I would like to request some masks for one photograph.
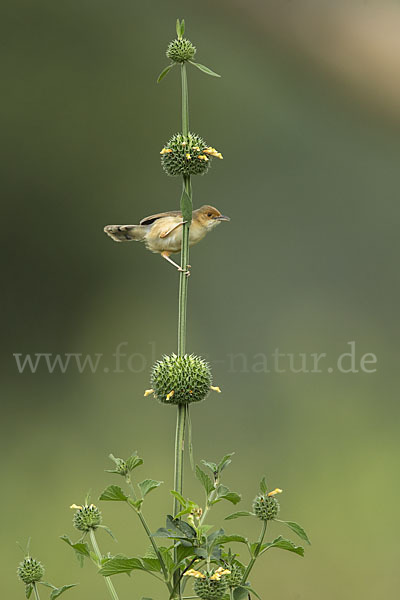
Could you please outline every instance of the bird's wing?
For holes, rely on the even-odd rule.
[[[153,223],[157,220],[164,217],[170,217],[168,216],[174,217],[181,216],[181,212],[179,211],[167,211],[169,212],[164,212],[155,214],[147,217],[143,219],[140,221],[140,225],[149,225]]]

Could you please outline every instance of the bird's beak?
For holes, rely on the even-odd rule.
[[[230,221],[230,218],[227,216],[221,215],[216,217],[216,220],[223,221]]]

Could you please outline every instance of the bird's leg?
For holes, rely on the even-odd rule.
[[[182,269],[179,265],[170,258],[170,253],[167,251],[163,251],[162,253],[161,251],[161,256],[174,266],[176,267],[178,271],[183,272],[188,276],[190,275],[190,272],[191,271]],[[190,265],[188,265],[188,268],[190,268]]]

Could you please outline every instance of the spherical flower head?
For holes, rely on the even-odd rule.
[[[183,63],[187,61],[193,60],[196,52],[196,48],[188,39],[184,38],[175,39],[169,43],[166,53],[167,58],[176,63]]]
[[[237,587],[241,584],[244,574],[244,570],[242,566],[238,563],[234,563],[227,568],[230,570],[230,574],[226,575],[226,582],[228,587],[233,589]]]
[[[205,174],[208,170],[213,157],[222,158],[222,154],[218,152],[215,148],[208,146],[202,138],[196,134],[190,133],[186,136],[180,133],[175,134],[167,143],[161,151],[161,163],[164,170],[169,176]]]
[[[101,524],[102,518],[100,510],[93,504],[88,505],[80,506],[73,504],[71,508],[77,509],[74,515],[73,520],[73,524],[78,531],[89,532],[91,529],[95,529]]]
[[[18,567],[17,572],[18,577],[27,585],[32,584],[41,580],[44,574],[44,568],[40,562],[30,557],[26,557],[20,564]]]
[[[221,600],[225,596],[228,591],[228,587],[226,577],[226,575],[218,577],[217,578],[215,573],[205,575],[202,577],[196,577],[193,589],[196,595],[203,600]]]
[[[274,496],[266,494],[260,494],[253,500],[253,510],[256,516],[261,520],[266,521],[275,519],[278,515],[280,507],[278,500]]]
[[[212,383],[212,377],[209,365],[201,358],[194,355],[190,355],[178,356],[174,354],[170,356],[164,356],[162,360],[156,362],[152,369],[151,382],[155,397],[163,403],[170,404],[185,404],[202,401],[206,397],[210,390]]]

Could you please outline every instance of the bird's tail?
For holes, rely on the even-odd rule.
[[[143,241],[145,237],[147,230],[146,226],[138,225],[108,225],[104,228],[104,232],[108,235],[115,241],[119,242],[132,241]]]

